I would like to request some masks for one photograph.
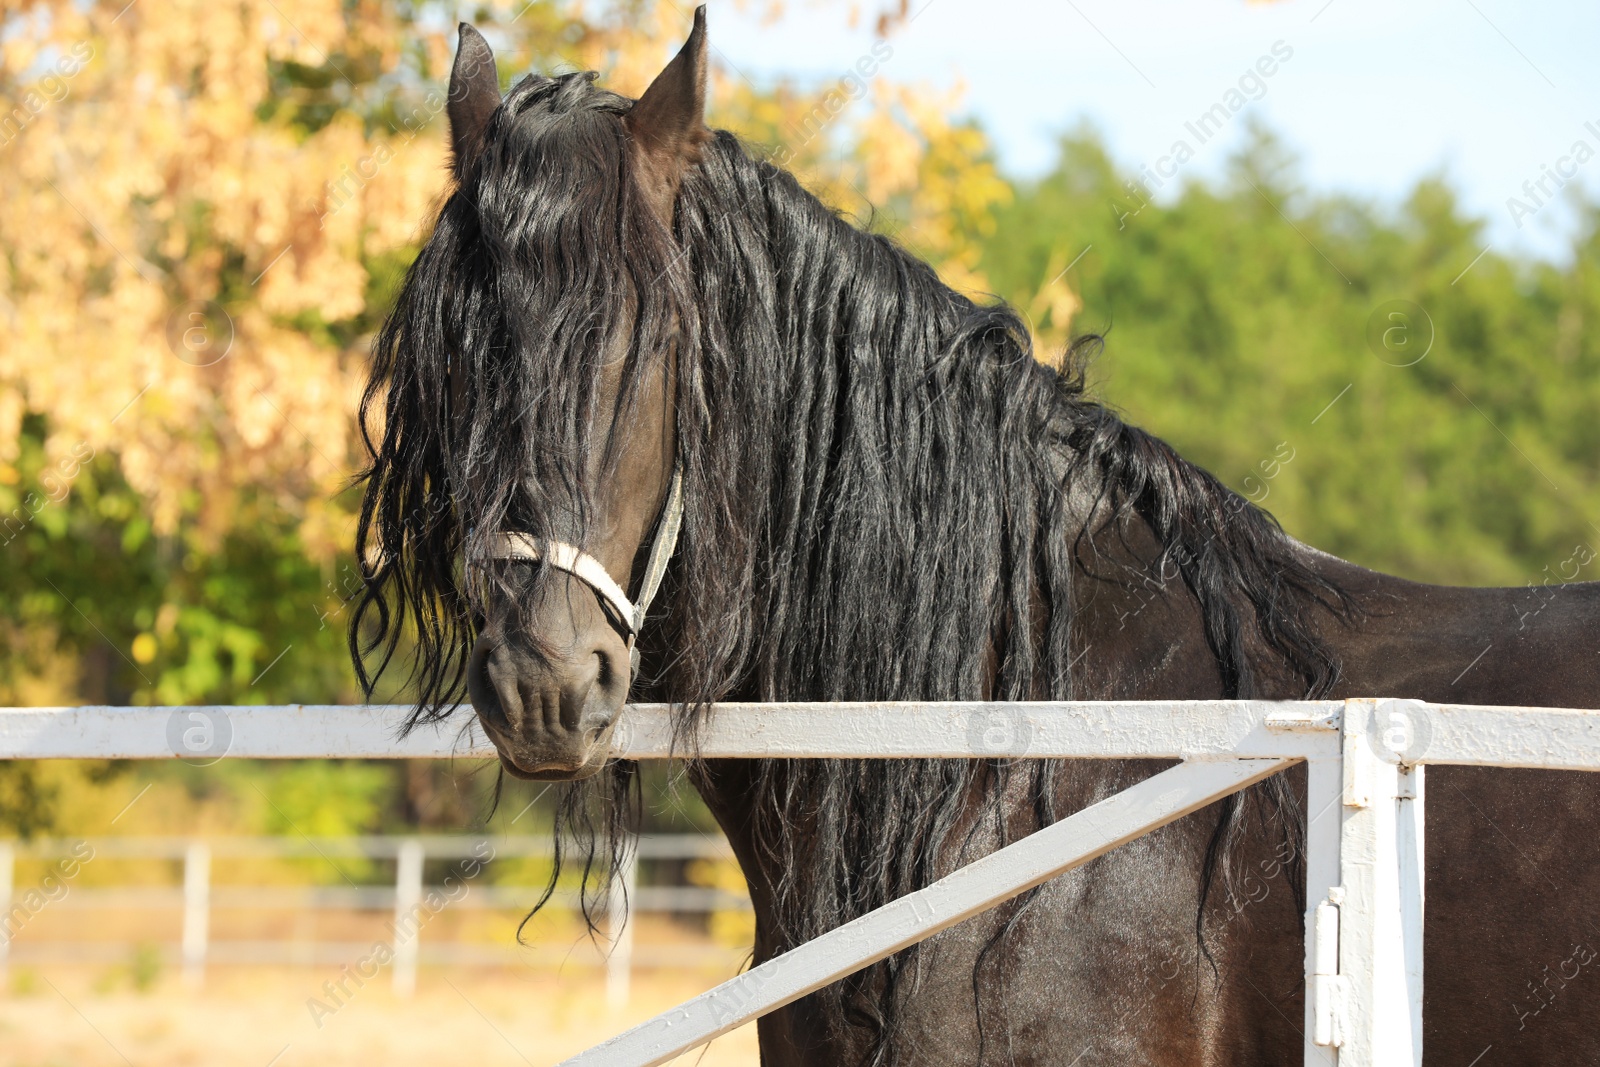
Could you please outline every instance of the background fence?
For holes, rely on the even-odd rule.
[[[372,951],[374,942],[318,940],[315,935],[273,940],[216,939],[211,933],[213,913],[231,909],[305,914],[363,912],[392,915],[388,943],[394,989],[403,995],[413,990],[418,964],[450,966],[604,965],[611,1002],[626,1002],[633,966],[689,966],[700,960],[727,960],[733,953],[712,945],[636,946],[630,922],[618,932],[607,918],[607,940],[558,945],[473,944],[433,937],[408,917],[422,909],[431,916],[430,897],[452,911],[528,911],[544,890],[542,884],[491,883],[487,871],[496,861],[551,857],[549,836],[423,835],[419,836],[182,838],[178,837],[118,837],[0,843],[0,963],[109,963],[127,958],[130,942],[69,940],[27,935],[33,918],[45,911],[142,911],[182,915],[179,939],[158,944],[164,958],[180,964],[188,981],[201,982],[207,963],[257,965],[340,965]],[[639,837],[607,912],[691,916],[750,909],[746,896],[711,887],[641,882],[637,873],[684,861],[730,859],[727,842],[713,835],[664,834]],[[250,859],[370,860],[393,865],[389,884],[281,885],[216,884],[231,862]],[[106,859],[168,861],[182,872],[176,884],[162,885],[33,886],[19,884],[14,874],[18,859],[77,864]],[[457,884],[424,879],[429,862],[449,862]],[[557,908],[576,908],[576,893],[560,889],[551,902]],[[462,878],[462,863],[480,864],[486,871]]]

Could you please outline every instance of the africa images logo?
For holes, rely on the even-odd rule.
[[[1426,704],[1413,700],[1383,700],[1373,707],[1367,731],[1367,739],[1373,751],[1384,761],[1409,766],[1419,762],[1428,748],[1432,737],[1432,724]]]
[[[233,729],[229,715],[221,707],[184,707],[174,709],[167,719],[166,736],[168,749],[182,761],[198,767],[211,766],[227,755],[233,740]]]
[[[969,713],[967,733],[969,748],[976,755],[1002,759],[1022,757],[1030,750],[1034,736],[1034,722],[1022,709],[997,704]]]

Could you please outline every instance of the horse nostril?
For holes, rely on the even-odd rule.
[[[612,684],[613,676],[612,658],[602,650],[597,650],[595,654],[598,661],[597,683],[602,690],[609,690]]]
[[[469,694],[475,709],[491,723],[500,728],[516,729],[523,717],[523,703],[517,682],[517,672],[505,647],[480,640],[473,650],[468,675]]]

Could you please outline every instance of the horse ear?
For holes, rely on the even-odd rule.
[[[707,71],[707,48],[704,4],[695,9],[692,33],[675,58],[662,71],[624,117],[623,123],[638,147],[642,160],[654,179],[652,197],[670,221],[672,204],[685,169],[699,159],[700,145],[711,136],[704,123]]]
[[[447,109],[450,126],[454,170],[459,180],[480,150],[490,117],[501,101],[495,59],[488,43],[474,27],[464,22],[459,25],[459,44],[450,79]]]

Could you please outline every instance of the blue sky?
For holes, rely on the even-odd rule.
[[[1487,0],[1302,0],[1263,6],[1236,0],[1050,0],[912,0],[915,19],[891,40],[895,51],[883,70],[895,80],[967,85],[966,106],[987,127],[1009,174],[1034,176],[1052,165],[1057,134],[1086,119],[1098,127],[1116,159],[1130,168],[1156,163],[1181,136],[1197,149],[1167,193],[1188,175],[1216,175],[1251,112],[1277,131],[1301,160],[1301,176],[1309,186],[1395,202],[1423,175],[1443,172],[1471,212],[1488,220],[1486,238],[1500,252],[1562,259],[1573,222],[1560,199],[1538,206],[1521,188],[1560,164],[1590,196],[1600,196],[1600,131],[1600,79],[1600,3]],[[816,7],[794,0],[783,23],[768,27],[734,0],[709,0],[708,25],[716,61],[760,83],[780,74],[817,82],[838,78],[871,45],[870,27],[848,31],[841,3]],[[1215,104],[1278,42],[1291,51],[1223,134],[1202,145],[1183,126]],[[1514,195],[1538,211],[1517,225],[1506,203]],[[1567,156],[1580,138],[1598,154],[1581,166]]]

